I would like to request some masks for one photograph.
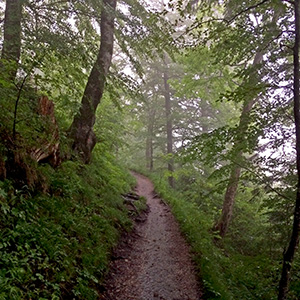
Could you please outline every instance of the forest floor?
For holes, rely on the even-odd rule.
[[[191,259],[190,250],[184,238],[180,232],[178,224],[172,214],[169,207],[159,198],[155,195],[153,185],[149,179],[139,174],[133,173],[137,180],[136,193],[141,196],[146,197],[149,209],[147,214],[143,217],[137,219],[136,226],[132,233],[123,238],[122,242],[115,251],[109,274],[106,281],[104,294],[102,299],[119,300],[200,300],[202,293],[196,275],[195,269]]]

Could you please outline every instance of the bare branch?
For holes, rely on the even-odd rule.
[[[242,10],[234,16],[228,20],[226,21],[230,24],[239,16],[245,13],[246,12],[247,12],[264,4],[265,3],[271,1],[269,0],[264,0],[254,5],[247,7],[246,9]]]

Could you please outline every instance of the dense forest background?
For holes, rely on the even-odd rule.
[[[298,251],[300,224],[300,146],[299,48],[300,38],[299,0],[154,1],[125,0],[82,1],[30,0],[1,0],[0,136],[0,299],[98,299],[112,249],[117,243],[121,232],[132,228],[131,216],[121,196],[135,186],[128,170],[133,169],[151,176],[160,195],[169,202],[185,236],[191,245],[206,299],[300,299],[300,259]]]

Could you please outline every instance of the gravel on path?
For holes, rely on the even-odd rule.
[[[149,212],[146,220],[137,224],[133,233],[128,236],[122,243],[117,250],[115,258],[111,264],[111,270],[107,278],[105,288],[105,292],[102,299],[111,300],[201,300],[201,293],[189,251],[189,247],[184,238],[180,232],[178,224],[170,211],[170,208],[155,195],[153,185],[149,179],[142,175],[133,173],[137,180],[137,184],[136,191],[138,195],[146,197],[149,208]]]

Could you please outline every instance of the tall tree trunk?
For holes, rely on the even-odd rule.
[[[233,209],[237,190],[241,171],[241,168],[237,166],[233,166],[231,171],[229,180],[225,194],[224,199],[222,210],[222,213],[219,221],[215,226],[215,230],[219,232],[219,235],[223,238],[225,235],[228,229],[233,213]],[[242,152],[240,152],[239,155],[242,156]]]
[[[152,136],[148,136],[146,140],[146,168],[150,171],[154,170],[153,169],[153,140]]]
[[[146,143],[146,168],[151,171],[153,170],[153,133],[155,114],[155,110],[151,109],[149,113],[148,121],[148,125]]]
[[[221,217],[217,223],[214,227],[214,230],[218,231],[222,238],[226,235],[233,213],[233,209],[239,181],[240,177],[241,171],[240,163],[243,157],[243,150],[241,146],[249,124],[249,114],[254,105],[258,99],[257,97],[254,98],[246,99],[244,103],[242,113],[240,119],[238,130],[238,135],[235,142],[233,152],[237,153],[236,154],[233,160],[232,168],[230,176],[225,194],[224,199]],[[276,24],[281,14],[281,10],[277,8],[274,13],[271,23],[275,34],[276,34]],[[253,67],[254,67],[261,63],[263,58],[264,52],[258,50],[255,55],[253,63]],[[257,82],[256,74],[252,74],[249,82],[253,83]],[[266,41],[266,45],[269,43]]]
[[[234,145],[234,149],[233,150],[236,154],[233,162],[231,171],[227,187],[224,198],[221,216],[214,228],[214,230],[219,232],[219,234],[222,238],[226,235],[233,213],[234,204],[241,172],[241,167],[239,163],[243,160],[243,152],[240,148],[243,142],[243,137],[245,136],[249,123],[249,114],[252,108],[258,99],[256,98],[244,103],[243,109],[241,114],[240,119],[238,130],[238,135]]]
[[[294,216],[292,232],[288,248],[287,249],[284,254],[282,271],[279,285],[279,289],[278,300],[282,300],[287,299],[287,296],[290,279],[290,273],[295,254],[299,244],[300,218],[300,112],[299,77],[299,59],[300,37],[300,19],[299,4],[299,0],[294,0],[295,28],[295,40],[293,52],[294,76],[293,88],[294,98],[294,117],[296,136],[296,160],[298,180],[297,185],[296,198]]]
[[[3,46],[1,56],[2,61],[1,63],[2,73],[4,77],[10,80],[14,80],[16,76],[21,52],[21,30],[22,8],[23,0],[7,0],[6,3],[5,15],[4,24],[4,33]]]
[[[69,130],[69,136],[73,142],[72,147],[75,153],[87,164],[90,160],[92,151],[96,143],[96,137],[93,128],[95,121],[95,115],[97,107],[101,100],[104,90],[106,78],[111,64],[113,50],[114,36],[114,23],[116,6],[117,0],[103,0],[103,10],[101,14],[101,19],[100,28],[101,32],[100,49],[95,63],[90,74],[82,99],[81,106],[79,113],[75,116],[72,124]]]
[[[174,171],[174,164],[172,156],[173,155],[173,134],[172,121],[171,102],[171,98],[170,87],[168,81],[168,77],[167,70],[164,70],[163,74],[164,88],[165,107],[166,117],[167,140],[167,155],[170,155],[171,157],[168,158],[168,171],[172,174]],[[169,185],[173,188],[174,186],[174,177],[171,175],[168,177]],[[165,62],[165,66],[166,68],[166,64]]]

